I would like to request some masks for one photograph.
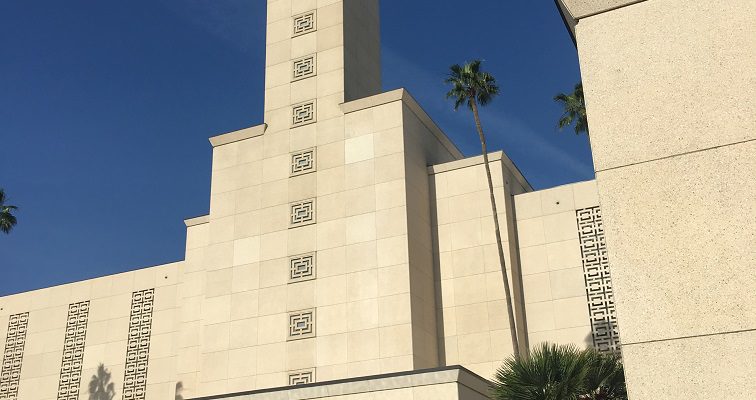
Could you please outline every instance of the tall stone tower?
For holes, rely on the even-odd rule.
[[[182,281],[178,376],[188,394],[198,396],[439,366],[438,355],[428,165],[462,158],[459,152],[403,90],[380,95],[379,21],[377,0],[269,0],[268,5],[265,93],[265,124],[210,139],[214,146],[210,215],[189,222],[186,264]]]

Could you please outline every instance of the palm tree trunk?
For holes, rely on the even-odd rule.
[[[514,355],[516,360],[520,360],[520,352],[516,330],[514,313],[511,296],[508,276],[507,276],[505,259],[502,242],[499,223],[489,162],[486,142],[479,116],[477,103],[474,98],[470,100],[477,130],[481,144],[485,169],[487,178],[494,223],[497,246],[499,259],[502,272],[511,337]]]

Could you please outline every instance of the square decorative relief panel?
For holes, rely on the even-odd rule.
[[[314,308],[309,310],[303,310],[289,313],[289,326],[288,339],[289,341],[294,340],[305,339],[315,337],[315,312]]]
[[[315,369],[308,369],[306,370],[302,370],[289,372],[288,377],[289,384],[290,386],[307,384],[315,382]]]
[[[292,108],[292,127],[296,127],[305,125],[316,122],[316,103],[314,99],[310,101],[306,102],[295,105]]]
[[[314,148],[292,153],[291,162],[290,176],[296,176],[305,174],[316,171],[316,148]]]
[[[289,281],[291,283],[316,279],[316,258],[315,253],[310,253],[301,255],[290,257],[289,264],[290,264]]]
[[[291,214],[290,215],[290,227],[292,228],[312,224],[316,222],[315,215],[315,199],[309,199],[296,202],[290,205]]]
[[[311,55],[294,60],[292,66],[292,81],[295,81],[308,78],[313,77],[317,75],[317,68],[316,55]]]
[[[293,17],[293,30],[292,37],[298,36],[317,31],[317,15],[315,10],[304,13]]]

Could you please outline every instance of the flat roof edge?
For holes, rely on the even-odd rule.
[[[445,163],[433,165],[428,167],[428,173],[431,175],[469,167],[477,165],[482,165],[484,161],[482,155],[479,155]],[[501,150],[488,153],[489,162],[501,161],[504,165],[513,175],[517,180],[526,190],[533,191],[534,189],[513,161]]]
[[[184,222],[186,226],[187,227],[189,227],[199,225],[209,223],[209,215],[201,215],[203,216],[199,216],[185,219]]]
[[[444,367],[367,376],[297,385],[272,388],[194,398],[189,400],[219,400],[224,399],[252,400],[258,397],[267,399],[266,395],[276,392],[289,392],[288,398],[294,398],[303,400],[335,396],[339,396],[399,389],[405,388],[450,383],[457,383],[477,392],[487,396],[490,385],[489,381],[461,366],[456,365]]]
[[[209,138],[212,147],[216,147],[227,144],[263,135],[267,128],[267,124],[263,123],[263,124],[250,127],[235,131],[230,132]]]
[[[347,114],[398,101],[402,101],[418,118],[450,153],[459,159],[465,157],[462,153],[443,131],[438,126],[406,89],[398,89],[340,104],[343,113]]]

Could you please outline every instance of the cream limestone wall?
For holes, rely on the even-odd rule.
[[[433,166],[430,170],[434,215],[434,238],[437,254],[437,286],[439,290],[438,313],[438,324],[442,360],[445,365],[461,364],[489,380],[503,360],[512,353],[502,274],[498,259],[488,187],[481,157]],[[513,164],[501,153],[491,154],[491,167],[510,284],[518,284],[511,274],[511,268],[518,263],[516,241],[507,227],[513,223],[513,214],[506,212],[509,193],[521,193],[532,189]],[[513,297],[517,297],[512,286]]]
[[[17,392],[3,392],[4,398],[29,400],[76,399],[88,399],[88,394],[86,389],[99,364],[103,364],[112,374],[111,380],[117,393],[123,393],[124,378],[139,375],[133,370],[125,371],[128,347],[135,346],[141,356],[149,356],[149,367],[146,371],[147,384],[142,387],[148,398],[167,398],[172,395],[175,387],[175,340],[177,328],[176,291],[181,263],[174,263],[0,298],[0,335],[6,339],[3,370],[3,389],[17,386]],[[133,314],[132,292],[154,289],[153,305],[151,309],[151,324],[142,325],[142,329],[147,329],[148,344],[130,342],[130,318]],[[29,313],[22,334],[14,336],[8,330],[10,317],[20,313]],[[15,348],[19,357],[12,369],[8,344],[12,336],[21,346]],[[87,303],[84,307],[75,307],[76,313],[69,313],[70,304]],[[70,397],[57,397],[59,390]],[[18,376],[17,384],[13,385],[12,375]]]
[[[753,344],[756,337],[756,279],[752,269],[756,262],[756,207],[753,200],[756,140],[756,81],[751,71],[756,60],[756,3],[750,0],[718,1],[650,0],[603,12],[577,20],[576,33],[584,84],[598,187],[606,223],[609,259],[613,275],[630,398],[704,399],[713,397],[732,398],[752,397],[756,391],[756,349]],[[738,393],[722,392],[723,387],[738,387]]]
[[[529,342],[534,345],[546,341],[555,343],[572,344],[582,347],[593,346],[588,299],[586,295],[586,286],[576,214],[576,210],[598,207],[598,194],[595,181],[588,181],[544,190],[515,195],[516,214],[525,297],[528,321]]]

